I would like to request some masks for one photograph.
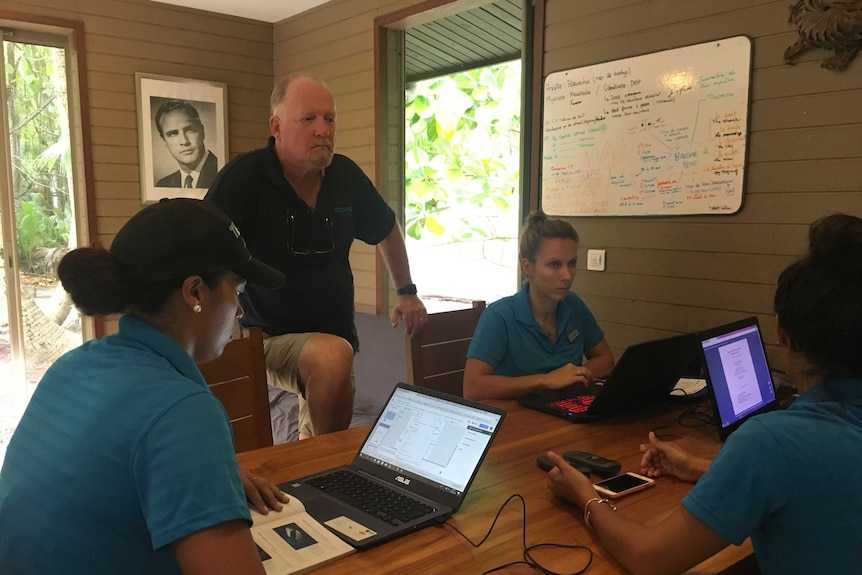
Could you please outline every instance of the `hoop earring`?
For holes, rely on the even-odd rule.
[[[198,303],[197,303],[193,306],[192,311],[195,313],[201,313],[202,309],[201,305]]]

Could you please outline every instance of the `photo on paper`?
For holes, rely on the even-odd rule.
[[[142,203],[151,203],[165,197],[189,197],[202,199],[227,157],[227,88],[225,84],[162,76],[140,74],[136,75],[137,85],[138,123],[141,191]]]
[[[273,530],[295,550],[299,550],[317,544],[317,541],[309,535],[295,523],[288,523],[288,524],[276,527]]]

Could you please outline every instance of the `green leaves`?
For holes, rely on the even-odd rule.
[[[45,208],[44,198],[36,196],[35,201],[22,201],[18,209],[18,217],[16,234],[18,253],[22,260],[32,267],[34,253],[40,248],[61,247],[66,245],[68,237],[71,214]]]
[[[37,248],[63,247],[67,245],[71,221],[70,175],[71,161],[66,114],[66,81],[64,63],[65,54],[61,48],[5,41],[5,71],[8,96],[8,110],[10,131],[9,140],[12,159],[12,175],[16,217],[17,247],[21,261],[29,264]]]
[[[426,119],[433,114],[429,99],[422,95],[417,95],[411,104],[413,113],[417,119]],[[410,106],[408,106],[408,116],[410,116]]]
[[[407,90],[405,115],[407,130],[405,136],[406,233],[415,240],[432,237],[454,242],[469,241],[479,238],[496,237],[496,233],[486,216],[490,210],[507,212],[518,207],[512,200],[518,190],[520,125],[520,61],[467,71],[418,83]],[[463,217],[464,211],[477,217]]]

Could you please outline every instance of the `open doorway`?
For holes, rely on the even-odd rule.
[[[412,272],[415,281],[429,300],[481,300],[491,302],[515,292],[518,270],[517,245],[520,197],[519,187],[520,163],[521,64],[517,60],[411,83],[407,86],[405,123],[405,235],[410,262],[421,262]]]
[[[81,123],[76,114],[76,66],[70,53],[71,39],[68,35],[4,27],[0,53],[5,67],[0,79],[0,249],[3,258],[0,262],[0,464],[5,454],[5,448],[38,381],[53,361],[92,335],[90,322],[83,322],[56,277],[56,267],[63,255],[88,236],[78,200],[83,196],[82,169],[74,167],[79,155],[81,137],[72,130]]]
[[[490,302],[517,291],[517,236],[523,210],[524,132],[521,121],[525,109],[524,84],[532,72],[532,61],[523,56],[530,37],[526,23],[531,21],[534,8],[532,0],[503,0],[481,3],[471,0],[455,0],[412,7],[377,19],[378,135],[377,179],[400,218],[404,230],[413,278],[430,312],[452,308],[446,301],[480,299]],[[392,289],[384,292],[379,309],[389,309]]]

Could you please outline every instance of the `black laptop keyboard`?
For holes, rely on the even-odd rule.
[[[307,481],[307,483],[352,506],[362,510],[392,525],[408,522],[437,510],[394,490],[363,477],[349,470],[339,470],[331,473],[319,476]]]

